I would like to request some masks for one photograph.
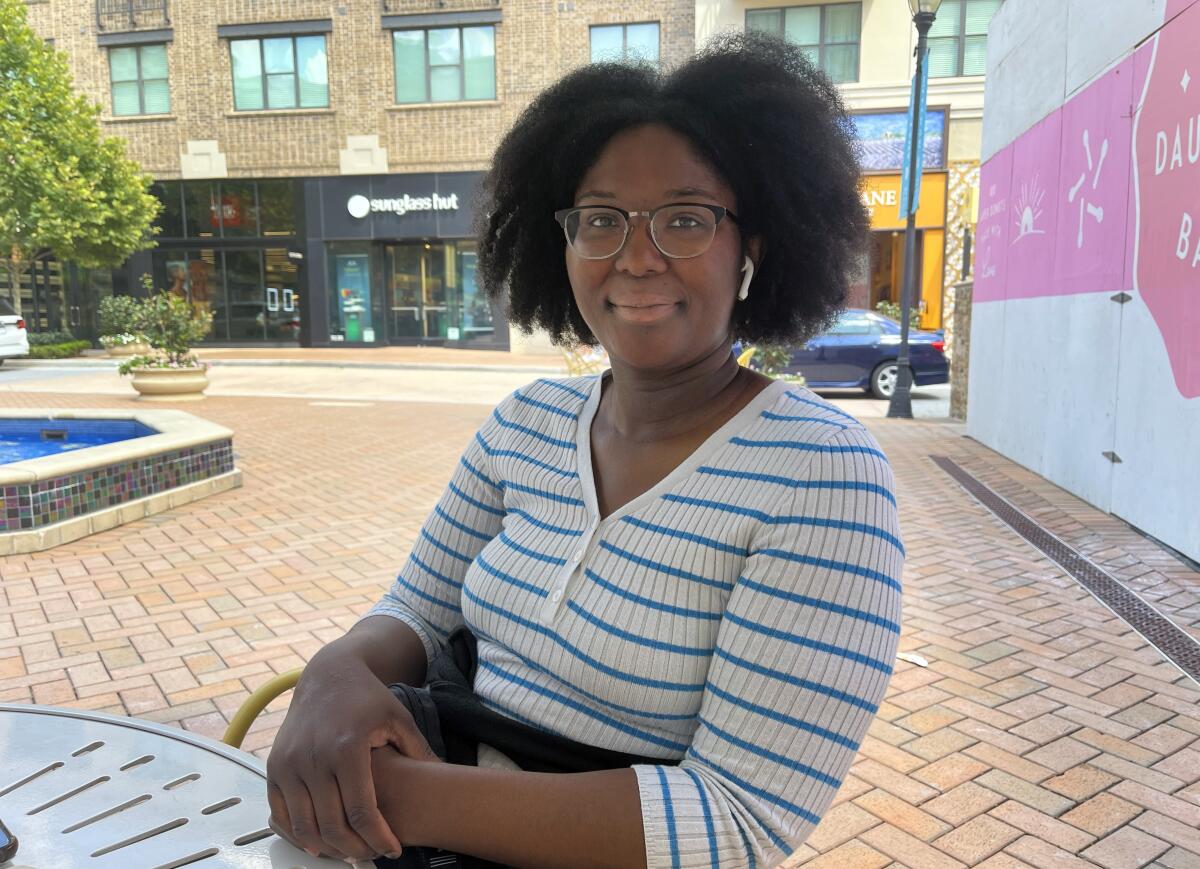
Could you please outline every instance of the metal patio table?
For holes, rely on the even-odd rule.
[[[21,843],[15,860],[3,869],[152,869],[231,867],[278,867],[282,869],[346,869],[342,861],[312,857],[276,836],[267,826],[265,763],[250,755],[205,737],[138,719],[43,706],[0,704],[0,817]]]

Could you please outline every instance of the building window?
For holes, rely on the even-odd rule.
[[[238,111],[273,109],[318,108],[329,106],[326,44],[325,35],[308,35],[230,40],[233,75],[234,107]]]
[[[862,13],[862,3],[842,3],[826,5],[746,10],[746,29],[768,32],[784,38],[800,47],[812,62],[825,72],[834,83],[858,82]]]
[[[591,62],[617,62],[640,61],[658,65],[660,58],[660,28],[658,22],[591,26],[590,31],[590,52]]]
[[[393,30],[395,94],[397,103],[451,102],[469,100],[496,100],[495,29],[493,25]]]
[[[931,77],[975,76],[985,74],[987,29],[993,15],[1000,7],[1002,0],[944,0],[929,34],[929,73]]]
[[[113,114],[117,116],[160,114],[170,113],[166,44],[150,44],[138,46],[109,48],[109,59]]]

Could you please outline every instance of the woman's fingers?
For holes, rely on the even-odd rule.
[[[396,859],[402,851],[401,842],[379,809],[371,765],[371,750],[362,751],[352,751],[345,754],[345,761],[335,772],[344,817],[351,829],[372,850],[372,856],[382,854]]]
[[[299,777],[285,776],[274,782],[282,795],[285,806],[284,811],[289,819],[287,827],[292,835],[284,837],[313,856],[325,855],[345,860],[348,855],[335,844],[324,840],[319,823],[314,799],[305,783]]]

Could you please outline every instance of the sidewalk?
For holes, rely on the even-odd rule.
[[[1200,574],[1131,530],[963,436],[961,425],[865,419],[893,461],[907,552],[903,646],[919,663],[899,662],[888,695],[830,814],[787,866],[937,869],[941,867],[1200,867],[1200,687],[1065,572],[995,518],[929,457],[948,456],[1196,636],[1200,636]],[[302,665],[321,645],[342,634],[388,585],[469,437],[490,410],[485,404],[315,402],[308,399],[219,396],[182,408],[233,429],[244,488],[53,550],[0,560],[0,702],[33,702],[127,713],[217,736],[250,691],[277,673]],[[0,394],[0,403],[20,407],[130,407],[128,397],[106,394],[14,391]],[[284,696],[259,719],[244,746],[264,757],[287,708]],[[853,399],[842,405],[853,412],[866,405]]]

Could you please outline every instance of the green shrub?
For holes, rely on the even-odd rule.
[[[68,331],[59,331],[42,333],[31,332],[27,334],[28,340],[31,347],[62,344],[74,341],[75,339],[74,335]]]
[[[875,307],[876,311],[898,323],[901,322],[901,305],[887,300],[884,300],[877,303]],[[915,307],[910,310],[910,329],[916,330],[919,329],[920,315],[920,310]]]
[[[110,296],[101,300],[97,308],[98,322],[101,335],[116,335],[124,333],[136,333],[138,329],[140,306],[140,300],[129,296]]]
[[[31,345],[29,357],[35,359],[58,359],[78,356],[92,347],[91,341],[83,340],[72,340],[61,343],[47,344]]]

